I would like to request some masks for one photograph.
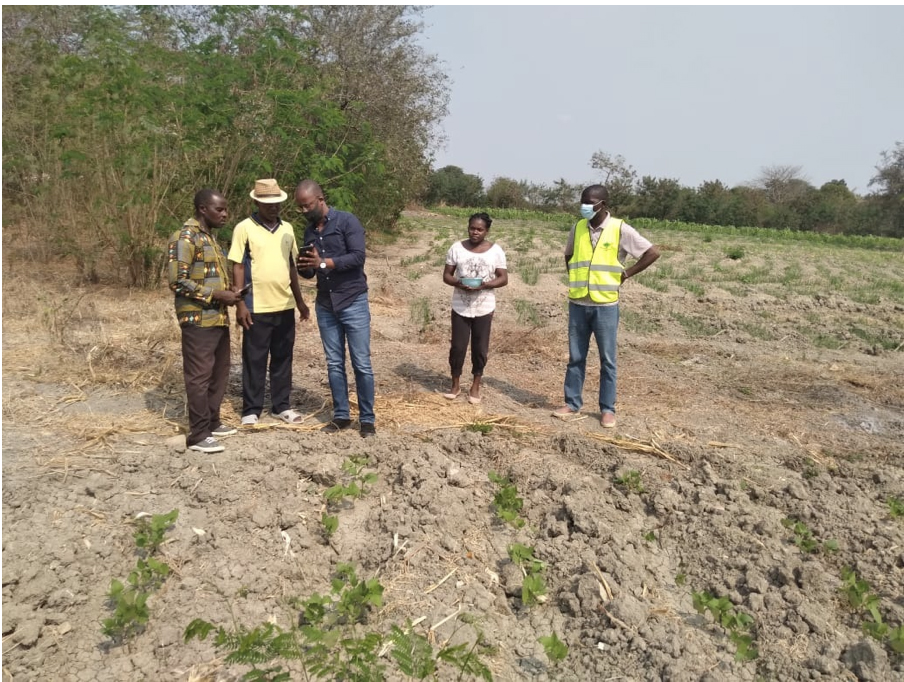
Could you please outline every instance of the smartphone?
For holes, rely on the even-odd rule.
[[[252,283],[250,283],[238,290],[238,294],[240,297],[244,297],[250,290],[252,286]]]
[[[315,247],[313,243],[312,243],[304,245],[300,250],[301,255],[307,255],[313,252]]]

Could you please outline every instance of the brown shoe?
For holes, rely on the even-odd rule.
[[[571,408],[566,405],[556,410],[551,413],[552,416],[563,420],[568,420],[575,417],[579,414],[579,411],[572,410]]]
[[[614,413],[608,412],[602,413],[600,423],[603,428],[616,428],[616,417]]]

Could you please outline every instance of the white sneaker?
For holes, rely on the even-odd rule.
[[[241,421],[241,425],[254,425],[258,423],[259,419],[258,415],[252,414],[242,416]]]
[[[190,448],[188,449],[205,453],[214,453],[223,452],[225,448],[213,437],[209,437],[188,447]]]

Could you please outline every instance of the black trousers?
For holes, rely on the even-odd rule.
[[[189,424],[189,434],[185,442],[190,446],[211,436],[212,429],[220,425],[220,408],[227,386],[230,367],[230,343],[229,328],[225,326],[203,328],[193,325],[181,326],[182,338],[183,371],[187,397]]]
[[[292,364],[295,335],[294,308],[285,311],[270,313],[251,313],[253,325],[243,332],[242,355],[243,363],[243,416],[254,414],[260,416],[263,409],[268,356],[269,356],[270,390],[273,414],[278,414],[290,408],[290,396],[292,380]]]
[[[461,376],[469,341],[471,346],[472,375],[482,375],[487,362],[493,313],[473,318],[462,316],[452,310],[452,334],[449,360],[452,376],[457,378]]]

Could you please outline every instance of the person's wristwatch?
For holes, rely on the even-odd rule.
[[[325,260],[321,260],[319,267],[321,270],[325,270],[327,267]]]

